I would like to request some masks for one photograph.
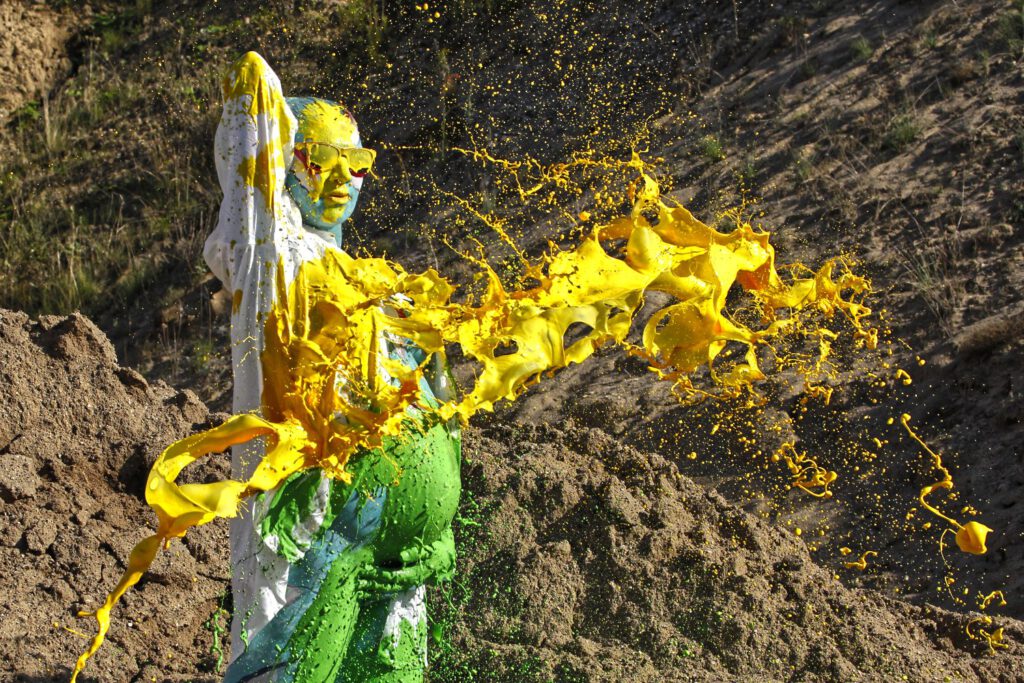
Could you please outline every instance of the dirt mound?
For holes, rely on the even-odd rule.
[[[963,634],[970,617],[931,607],[917,608],[871,591],[846,588],[813,562],[802,540],[745,512],[679,474],[677,467],[662,457],[624,446],[601,430],[573,425],[514,428],[497,421],[469,434],[464,478],[468,502],[486,523],[462,526],[461,580],[437,606],[462,613],[451,629],[438,668],[444,681],[764,681],[948,680],[1017,681],[1024,675],[1021,656],[979,657],[981,648]],[[1024,625],[1012,621],[1007,634],[1014,639]]]
[[[969,616],[908,605],[873,592],[846,588],[813,562],[801,541],[694,484],[666,459],[625,446],[602,431],[569,422],[561,427],[511,427],[494,418],[466,435],[465,495],[460,516],[460,576],[455,584],[434,592],[433,681],[871,680],[879,676],[908,680],[1021,680],[1024,662],[1019,655],[981,656],[982,646],[963,635]],[[4,387],[0,395],[0,564],[6,597],[0,615],[0,679],[31,682],[66,680],[73,660],[86,644],[71,615],[81,607],[94,607],[117,578],[132,544],[149,532],[151,517],[142,500],[147,469],[162,446],[216,420],[191,392],[178,392],[118,366],[110,342],[83,316],[30,318],[20,313],[0,312],[0,360]],[[183,543],[175,543],[118,609],[107,644],[89,665],[84,681],[217,681],[217,655],[210,652],[227,585],[226,524],[195,529]],[[190,476],[205,479],[227,475],[223,457]],[[1005,625],[1010,641],[1024,639],[1024,625],[1011,621]]]
[[[0,92],[0,119],[30,100],[47,94],[60,76],[67,73],[72,68],[67,52],[67,42],[71,32],[68,18],[39,3],[31,4],[16,0],[0,0],[0,81],[5,85]]]
[[[192,392],[179,392],[162,383],[150,384],[134,371],[118,367],[113,347],[93,323],[79,315],[31,320],[23,314],[0,310],[0,564],[4,599],[0,608],[0,681],[67,681],[73,663],[88,641],[68,628],[92,635],[92,624],[72,618],[79,608],[95,608],[119,577],[131,546],[150,532],[153,519],[142,499],[148,468],[162,447],[206,424],[211,415]],[[127,597],[115,617],[108,642],[90,664],[83,681],[173,680],[212,681],[218,678],[208,674],[217,660],[210,653],[211,628],[204,628],[226,590],[228,572],[226,526],[209,525],[160,556],[152,572]],[[214,463],[198,476],[222,476],[228,472],[224,463]]]

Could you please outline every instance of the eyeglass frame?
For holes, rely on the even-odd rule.
[[[371,171],[376,158],[376,151],[370,148],[356,147],[342,147],[332,143],[317,141],[302,141],[296,143],[293,148],[293,153],[303,164],[308,172],[314,173],[318,175],[322,172],[322,168],[315,164],[311,164],[308,153],[299,148],[308,145],[323,145],[332,148],[341,156],[347,157],[346,152],[350,150],[356,150],[368,152],[371,158],[370,165],[366,167],[366,170],[360,173],[353,173],[350,166],[349,173],[352,177],[362,177]],[[310,169],[310,165],[317,166],[317,170]]]

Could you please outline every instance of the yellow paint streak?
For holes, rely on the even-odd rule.
[[[961,551],[973,554],[983,554],[987,552],[986,539],[992,529],[978,522],[972,521],[962,525],[957,521],[943,513],[925,499],[937,489],[953,490],[954,486],[951,474],[943,464],[941,456],[930,448],[909,425],[910,418],[909,414],[903,414],[900,419],[902,424],[908,433],[924,450],[933,459],[933,466],[943,477],[938,481],[922,488],[919,495],[919,500],[922,506],[937,516],[951,524],[956,531],[955,538],[957,544]],[[940,551],[942,546],[940,540]]]
[[[277,174],[284,172],[283,158],[278,150],[273,146],[265,146],[259,149],[255,157],[246,157],[239,165],[236,170],[238,174],[248,186],[258,189],[263,198],[265,209],[269,212],[273,212],[276,193],[275,188]]]
[[[137,583],[152,563],[161,546],[166,546],[172,538],[183,536],[188,528],[204,524],[218,517],[235,516],[241,497],[272,488],[305,465],[303,457],[310,443],[302,429],[292,421],[272,424],[254,415],[247,414],[231,417],[220,426],[176,442],[167,448],[154,463],[147,481],[146,500],[158,517],[157,532],[141,541],[131,551],[125,572],[99,609],[80,612],[78,617],[95,617],[98,630],[89,647],[77,661],[70,680],[74,683],[87,661],[100,647],[109,628],[109,613],[128,589]],[[261,436],[269,438],[268,452],[250,479],[244,482],[229,480],[205,484],[178,484],[174,481],[183,468],[210,453],[222,452],[233,445],[244,443]]]
[[[1009,646],[1004,641],[1003,627],[992,629],[982,628],[982,624],[986,626],[991,626],[993,622],[992,618],[988,616],[983,616],[972,619],[965,628],[966,633],[971,639],[985,642],[988,648],[989,654],[995,655],[997,649],[1007,649]],[[972,626],[976,627],[972,630]]]
[[[857,561],[844,562],[843,565],[848,569],[857,569],[862,571],[867,568],[867,560],[869,556],[877,556],[878,552],[869,550],[863,553]]]
[[[772,456],[772,462],[778,462],[784,460],[793,478],[792,487],[799,488],[810,495],[821,498],[831,498],[833,494],[829,487],[837,478],[837,473],[821,467],[812,458],[808,457],[806,452],[798,452],[793,443],[787,442],[782,444]]]
[[[53,622],[53,628],[63,630],[76,636],[84,639],[89,640],[90,636],[75,629],[68,627],[57,622]]]
[[[995,601],[998,600],[997,606],[1006,606],[1007,603],[1002,590],[996,590],[986,595],[981,595],[979,592],[979,609],[983,610],[987,609],[990,604]]]

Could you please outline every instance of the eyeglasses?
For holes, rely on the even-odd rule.
[[[330,143],[309,141],[295,144],[295,154],[310,172],[317,174],[334,169],[340,162],[343,157],[346,161],[349,173],[352,177],[357,178],[365,176],[370,170],[375,160],[376,152],[372,149],[353,147],[340,147]]]

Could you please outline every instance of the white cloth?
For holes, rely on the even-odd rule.
[[[262,387],[260,355],[264,345],[263,322],[274,301],[277,263],[283,262],[287,282],[292,282],[301,263],[322,257],[326,249],[337,247],[330,233],[303,228],[300,212],[284,186],[284,162],[273,179],[273,199],[268,202],[263,189],[248,184],[239,169],[245,162],[282,139],[293,140],[297,122],[285,106],[283,119],[268,111],[251,115],[252,97],[247,95],[226,100],[215,138],[215,156],[219,182],[224,194],[216,227],[205,242],[204,257],[212,271],[232,294],[231,337],[234,374],[233,413],[260,412]],[[246,505],[231,523],[232,590],[235,608],[232,623],[232,651],[235,656],[243,650],[248,637],[260,629],[287,603],[288,561],[269,548],[254,530],[252,506]],[[232,449],[232,478],[246,479],[265,453],[262,440]],[[262,70],[270,97],[284,99],[277,76],[257,53],[249,52],[239,64]],[[279,151],[285,163],[293,157],[290,143]]]

